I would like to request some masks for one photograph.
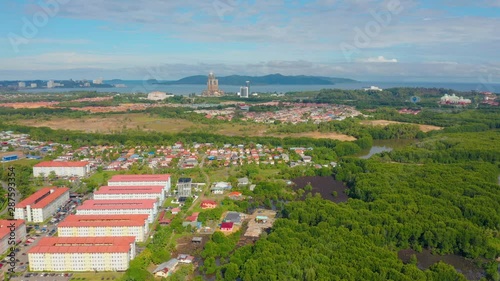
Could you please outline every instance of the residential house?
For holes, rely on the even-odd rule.
[[[238,182],[237,186],[240,187],[246,186],[250,184],[249,179],[246,177],[242,178],[240,178],[237,180]]]
[[[221,231],[228,232],[232,231],[234,226],[234,223],[232,222],[223,222],[221,225]]]
[[[168,261],[157,266],[157,267],[153,272],[153,273],[155,276],[156,277],[161,277],[165,278],[171,275],[175,269],[179,262],[177,259],[172,259]]]
[[[241,224],[242,221],[240,213],[236,212],[228,212],[226,216],[223,220],[223,222],[231,222],[235,224]]]
[[[217,207],[217,202],[212,200],[203,200],[201,203],[201,208],[204,209],[212,209]]]
[[[229,195],[228,195],[230,199],[237,200],[241,199],[242,198],[242,194],[243,193],[239,192],[234,191],[234,192],[229,193]]]
[[[200,228],[202,223],[197,221],[199,214],[197,211],[190,216],[186,217],[186,218],[182,225],[184,226],[182,227],[186,227],[189,225],[192,227],[196,228]]]
[[[194,256],[192,256],[184,254],[180,254],[177,258],[177,259],[179,262],[180,263],[190,264],[191,263],[194,261]]]

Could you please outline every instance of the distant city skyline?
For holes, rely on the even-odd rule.
[[[500,34],[497,29],[500,24],[500,0],[456,1],[374,0],[294,0],[245,1],[213,0],[208,1],[114,0],[47,0],[43,1],[19,0],[0,2],[0,80],[46,80],[83,79],[174,80],[188,76],[214,72],[219,76],[233,75],[262,75],[278,73],[285,75],[311,75],[348,78],[364,81],[437,81],[487,83],[500,83]]]

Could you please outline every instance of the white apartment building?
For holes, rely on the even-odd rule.
[[[135,199],[131,200],[127,199],[128,200],[86,200],[81,206],[77,207],[76,212],[77,215],[114,215],[137,214],[148,214],[148,223],[153,223],[158,211],[158,207],[157,200],[153,199]]]
[[[116,175],[111,178],[108,182],[108,186],[159,186],[157,185],[163,186],[166,194],[170,193],[171,185],[171,178],[169,174],[153,174],[151,175]]]
[[[57,176],[62,177],[68,177],[73,176],[84,177],[88,175],[90,171],[90,163],[86,161],[73,162],[63,161],[49,161],[43,162],[34,165],[33,170],[34,177],[41,176],[47,177],[53,170]]]
[[[132,199],[158,199],[160,207],[164,201],[166,196],[165,191],[163,186],[101,186],[98,191],[94,191],[93,200],[109,200]]]
[[[28,222],[43,222],[55,213],[59,207],[63,206],[69,199],[69,188],[46,187],[39,190],[19,203],[15,207],[14,218],[26,220]]]
[[[28,251],[28,256],[30,271],[124,271],[128,269],[130,262],[135,256],[136,252],[135,245],[135,237],[131,236],[125,237],[45,237],[41,238],[37,245],[32,248]]]
[[[136,242],[145,242],[147,233],[149,232],[148,215],[144,214],[139,214],[135,215],[70,215],[58,225],[58,237],[103,237],[110,236],[115,237],[130,236],[134,236]]]
[[[4,254],[9,248],[13,246],[12,241],[15,241],[15,244],[25,240],[26,236],[26,225],[24,220],[18,219],[20,220],[0,220],[0,255]]]

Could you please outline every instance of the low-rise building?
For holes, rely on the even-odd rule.
[[[192,186],[192,179],[190,178],[181,178],[178,180],[177,187],[177,196],[180,197],[189,197],[191,196]]]
[[[232,231],[234,226],[234,223],[232,222],[223,222],[221,225],[221,231],[228,232]]]
[[[69,189],[67,188],[46,187],[39,190],[16,205],[15,208],[14,218],[26,220],[28,222],[43,222],[57,211],[57,209],[65,204],[69,199]]]
[[[226,216],[223,220],[223,222],[231,222],[235,224],[241,224],[241,222],[242,222],[240,213],[236,212],[228,212]]]
[[[70,177],[72,176],[85,177],[89,174],[90,170],[90,163],[87,161],[72,162],[62,161],[49,161],[45,162],[41,162],[33,166],[33,174],[36,178],[41,176],[46,177],[53,172],[54,172],[56,176],[63,177]]]
[[[168,261],[157,266],[157,267],[153,272],[153,273],[155,276],[156,277],[165,278],[171,275],[175,270],[175,269],[179,262],[177,259],[172,259]]]
[[[103,186],[93,193],[93,200],[110,200],[133,199],[158,199],[161,206],[165,199],[165,191],[163,186]]]
[[[76,272],[81,271],[124,271],[128,269],[130,262],[135,256],[136,252],[135,245],[135,237],[131,236],[125,237],[45,237],[41,238],[37,245],[32,248],[28,251],[29,266],[31,271],[72,271]]]
[[[153,223],[158,211],[158,207],[157,200],[151,199],[144,199],[140,200],[136,199],[137,200],[86,200],[81,206],[77,207],[76,212],[77,215],[98,215],[141,214],[148,214],[148,223]]]
[[[26,225],[24,220],[20,219],[16,220],[0,220],[0,255],[4,253],[11,247],[16,244],[12,244],[12,240],[17,243],[24,241],[26,237]]]
[[[202,209],[213,209],[217,207],[217,202],[212,200],[203,200],[200,205]]]
[[[102,237],[111,236],[115,237],[128,236],[134,236],[137,242],[143,242],[146,240],[146,236],[149,230],[148,215],[144,214],[129,214],[125,215],[70,215],[58,225],[58,237]]]
[[[216,182],[218,183],[214,183],[214,184],[211,188],[211,192],[214,194],[223,194],[224,192],[224,191],[232,189],[232,187],[230,183],[226,182]]]

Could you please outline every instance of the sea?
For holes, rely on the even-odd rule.
[[[344,83],[340,83],[333,85],[260,85],[250,86],[250,93],[275,93],[280,94],[290,92],[313,91],[324,89],[336,89],[351,90],[367,88],[371,86],[375,86],[384,89],[398,87],[423,88],[439,88],[450,89],[463,92],[474,91],[500,93],[500,83],[461,83],[439,82],[388,82],[366,81],[367,82]],[[43,92],[56,93],[60,93],[72,91],[78,91],[126,93],[148,93],[154,91],[159,91],[179,95],[201,94],[206,88],[206,85],[168,85],[154,84],[139,80],[120,80],[121,87],[107,88],[55,88],[49,89],[45,88],[33,89],[25,89],[21,92],[39,93]],[[236,93],[240,91],[240,86],[224,85],[220,85],[219,88],[228,93]],[[115,81],[103,81],[107,84],[113,84],[118,83]]]

